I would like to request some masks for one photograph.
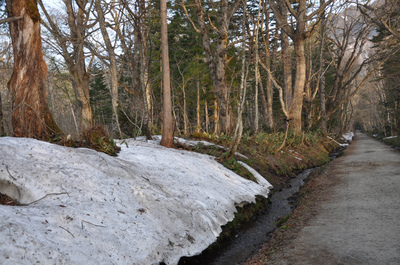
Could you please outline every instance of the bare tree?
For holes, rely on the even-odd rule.
[[[400,23],[399,15],[400,9],[400,4],[399,0],[390,0],[378,1],[374,2],[369,0],[362,3],[358,0],[356,2],[359,10],[362,14],[378,26],[385,29],[396,38],[400,41],[400,33],[396,27],[398,27]]]
[[[326,23],[325,12],[321,13],[320,32],[319,37],[320,41],[320,45],[319,50],[320,48],[319,61],[319,80],[320,102],[320,125],[323,135],[327,135],[327,125],[326,108],[325,104],[326,100],[325,84],[325,48],[326,40],[325,42],[326,36]],[[326,0],[320,0],[320,4],[323,5],[325,1]]]
[[[12,123],[15,137],[28,137],[46,140],[50,139],[58,134],[62,134],[61,130],[55,122],[47,103],[47,87],[46,83],[47,71],[47,66],[43,58],[40,25],[40,16],[35,0],[7,0],[6,3],[9,18],[15,18],[9,21],[11,39],[13,44],[14,62],[13,73],[9,82],[9,88],[12,94]]]
[[[262,99],[262,103],[264,108],[265,117],[267,120],[267,124],[270,129],[274,128],[273,107],[273,91],[271,78],[267,74],[266,88],[267,96],[264,95],[264,90],[262,86],[262,82],[259,82]],[[264,13],[263,20],[261,26],[265,25],[265,34],[262,34],[264,44],[265,52],[265,64],[268,69],[271,69],[271,64],[270,41],[270,29],[269,22],[271,10],[270,5],[267,9],[267,0],[264,0],[263,5]],[[260,73],[258,76],[261,77]],[[263,28],[260,29],[263,31]]]
[[[302,128],[302,117],[303,97],[306,80],[306,62],[305,43],[306,39],[310,37],[315,30],[315,22],[313,27],[309,26],[309,23],[317,18],[317,22],[328,4],[332,3],[332,0],[327,1],[314,10],[310,10],[307,0],[302,0],[296,1],[294,9],[291,1],[287,0],[282,1],[270,1],[271,7],[275,15],[276,20],[283,31],[286,34],[292,39],[294,46],[296,61],[296,68],[295,81],[292,100],[289,106],[289,119],[293,129],[297,132],[301,132]],[[286,15],[286,7],[289,12],[294,21],[290,23]]]
[[[169,61],[168,44],[167,16],[167,5],[166,0],[161,0],[161,8],[160,12],[161,24],[161,35],[162,57],[163,86],[163,130],[161,142],[160,144],[166,147],[173,147],[173,123],[171,102],[170,81]]]
[[[246,99],[247,79],[248,67],[248,63],[246,63],[246,38],[247,40],[246,31],[246,19],[245,14],[243,18],[242,45],[242,57],[241,64],[242,62],[241,71],[241,81],[239,91],[238,115],[237,123],[236,126],[229,149],[228,153],[225,159],[228,160],[234,156],[238,148],[242,136],[243,128],[243,121],[242,116],[245,101]],[[246,9],[246,5],[244,2],[244,9]]]
[[[105,23],[105,19],[104,12],[101,5],[100,0],[95,0],[95,8],[98,18],[98,20],[103,38],[108,54],[110,74],[111,76],[111,88],[112,106],[114,119],[116,123],[120,138],[123,139],[122,133],[119,122],[118,113],[117,108],[118,110],[118,79],[117,60],[113,45],[112,45]]]
[[[149,56],[148,33],[148,26],[147,26],[149,14],[149,6],[145,0],[136,1],[133,8],[127,0],[121,0],[123,6],[126,10],[128,12],[127,17],[128,18],[125,24],[130,20],[132,24],[133,32],[130,37],[128,31],[123,34],[119,26],[119,22],[115,21],[115,27],[121,40],[122,46],[126,55],[129,55],[129,59],[131,68],[132,77],[137,87],[136,80],[138,74],[139,85],[143,95],[144,114],[143,117],[144,132],[148,140],[152,139],[150,128],[152,124],[152,113],[153,109],[152,94],[152,86],[150,72]],[[133,52],[128,49],[128,40],[132,41],[130,47],[134,48]],[[131,40],[132,36],[134,40]]]
[[[90,12],[93,7],[93,1],[85,0],[63,0],[67,13],[66,21],[69,28],[68,31],[64,31],[59,25],[63,25],[63,21],[58,21],[59,18],[50,15],[41,0],[37,0],[46,17],[47,21],[43,21],[43,24],[52,35],[54,38],[55,44],[52,45],[64,59],[71,74],[71,82],[74,89],[76,98],[78,103],[80,129],[83,130],[91,126],[93,122],[93,113],[90,105],[89,88],[89,77],[85,61],[86,57],[84,52],[85,42],[88,35],[88,30],[95,25],[90,22]]]
[[[377,68],[375,66],[372,71],[367,71],[368,66],[372,60],[372,44],[369,40],[369,36],[372,30],[372,25],[365,22],[362,16],[356,11],[356,7],[349,5],[345,5],[335,16],[331,16],[328,26],[329,30],[329,39],[333,46],[330,52],[333,59],[332,66],[335,72],[333,86],[327,93],[329,93],[326,99],[326,117],[327,119],[352,98],[362,87],[362,86]],[[364,76],[361,81],[359,79]]]
[[[210,71],[214,89],[214,92],[217,98],[219,113],[219,119],[221,122],[223,132],[227,133],[231,133],[233,125],[233,118],[226,75],[227,59],[228,31],[232,17],[238,9],[241,2],[240,0],[236,0],[231,3],[227,0],[221,0],[218,4],[218,15],[215,19],[217,19],[217,23],[214,23],[210,15],[213,12],[204,12],[204,8],[201,0],[194,0],[193,6],[195,10],[197,20],[197,24],[192,20],[186,7],[185,1],[182,1],[182,5],[184,9],[186,16],[197,33],[201,35],[202,37],[203,48],[205,52],[207,64]],[[210,35],[210,31],[213,31],[218,38],[212,42]],[[214,9],[214,5],[217,6],[216,3],[211,2],[209,7],[210,11]],[[213,42],[216,43],[216,50],[213,49]]]

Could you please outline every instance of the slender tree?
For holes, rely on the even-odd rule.
[[[173,147],[173,123],[171,102],[170,81],[169,61],[168,44],[167,16],[167,5],[166,0],[161,0],[160,4],[161,32],[162,59],[163,88],[163,130],[161,142],[160,144],[166,147]]]
[[[113,45],[112,44],[109,35],[107,31],[105,19],[104,12],[101,5],[100,0],[95,0],[95,8],[98,18],[98,20],[103,38],[108,53],[109,61],[109,66],[111,78],[111,93],[112,101],[113,117],[116,123],[120,138],[123,139],[122,133],[119,122],[118,113],[118,79],[117,60]]]
[[[326,28],[326,24],[325,13],[324,11],[321,15],[320,30],[320,49],[319,60],[319,77],[320,105],[320,123],[321,131],[323,135],[327,135],[327,125],[326,108],[325,104],[326,100],[325,83],[325,50]],[[320,0],[320,4],[323,5],[325,1],[326,0]]]
[[[239,91],[238,117],[236,126],[228,152],[226,159],[228,160],[234,156],[239,146],[242,135],[243,129],[243,119],[242,117],[244,105],[246,99],[247,77],[248,69],[248,65],[246,62],[246,38],[247,40],[246,31],[246,19],[245,14],[243,18],[242,44],[241,77],[241,81]],[[244,9],[246,9],[246,5],[244,2]]]

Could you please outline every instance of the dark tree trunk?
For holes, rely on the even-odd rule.
[[[12,121],[14,136],[19,137],[29,137],[44,140],[48,140],[57,135],[63,133],[57,125],[47,104],[47,86],[46,82],[47,72],[47,66],[43,58],[40,30],[40,16],[35,0],[13,0],[7,2],[7,9],[9,17],[17,17],[22,16],[23,18],[16,21],[10,22],[10,33],[13,45],[14,59],[14,66],[12,75],[8,85],[12,95]]]

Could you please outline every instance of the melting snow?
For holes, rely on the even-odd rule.
[[[271,185],[253,170],[259,184],[244,179],[217,163],[212,157],[192,152],[165,148],[156,144],[129,139],[119,143],[122,149],[118,157],[111,157],[105,154],[84,148],[76,149],[64,147],[32,139],[0,137],[0,191],[17,199],[26,206],[0,206],[1,219],[0,224],[0,260],[5,264],[158,264],[162,262],[169,264],[176,264],[181,256],[190,256],[198,254],[216,240],[221,231],[221,226],[232,220],[236,211],[235,206],[247,202],[254,202],[256,195],[268,196]]]

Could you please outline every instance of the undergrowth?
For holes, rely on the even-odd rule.
[[[397,136],[393,137],[387,137],[382,133],[372,134],[374,133],[367,133],[368,135],[373,137],[388,144],[396,147],[400,147],[400,137]]]
[[[246,174],[247,170],[242,171],[242,167],[236,161],[242,161],[255,169],[269,181],[273,186],[284,186],[288,179],[295,174],[308,168],[319,166],[329,162],[329,153],[339,147],[333,140],[322,136],[320,132],[311,132],[297,133],[291,129],[288,133],[285,147],[278,151],[284,140],[285,136],[284,132],[269,133],[263,132],[256,134],[244,133],[242,137],[238,152],[246,157],[235,155],[233,159],[226,161],[222,159],[218,160],[228,168],[234,171],[245,178],[250,179]],[[219,146],[199,144],[190,149],[198,152],[220,157],[226,153],[231,141],[231,135],[218,135],[202,133],[194,133],[188,138],[211,142]]]
[[[54,142],[58,144],[63,146],[72,147],[76,148],[83,147],[89,148],[97,151],[105,153],[112,156],[117,156],[117,154],[120,150],[120,146],[119,148],[114,141],[105,130],[102,126],[95,126],[90,128],[89,128],[82,133],[79,140],[67,139],[69,138],[61,139],[55,139]]]
[[[386,142],[390,144],[395,146],[400,147],[400,138],[398,137],[394,137],[396,138],[390,138],[382,139]]]

